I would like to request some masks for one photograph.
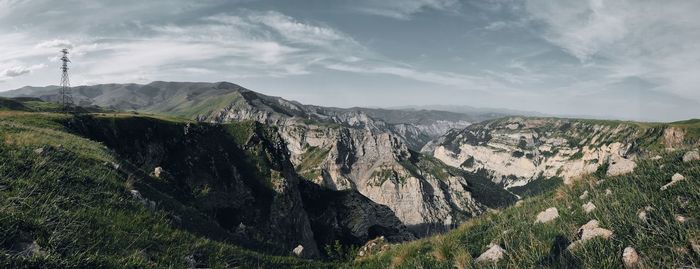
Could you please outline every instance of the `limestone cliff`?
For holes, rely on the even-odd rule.
[[[663,136],[670,143],[678,143],[678,131],[674,132],[661,126],[647,126],[638,123],[624,122],[568,119],[511,117],[479,123],[460,130],[451,131],[439,139],[428,144],[422,150],[450,165],[468,171],[484,171],[489,174],[493,181],[509,188],[525,185],[537,179],[557,177],[561,178],[567,183],[579,176],[600,171],[612,176],[631,172],[636,166],[635,160],[645,152],[640,150],[655,146]]]

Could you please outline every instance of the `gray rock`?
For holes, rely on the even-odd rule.
[[[641,264],[639,255],[638,254],[634,248],[630,247],[626,247],[623,252],[622,257],[623,264],[626,269],[629,269],[640,268]]]
[[[577,236],[578,240],[570,244],[567,248],[569,251],[574,250],[578,246],[589,240],[597,237],[601,237],[605,239],[609,239],[613,234],[613,232],[607,229],[601,228],[599,226],[599,222],[596,220],[592,220],[580,227],[577,232]]]
[[[43,147],[39,147],[41,148],[38,148],[33,151],[35,154],[39,154],[40,155],[44,152],[44,148]]]
[[[596,207],[593,203],[589,201],[589,202],[583,205],[582,207],[585,213],[591,213],[594,209],[595,211]]]
[[[683,160],[683,162],[688,162],[700,160],[700,152],[697,151],[699,150],[694,150],[685,153],[682,158]]]
[[[476,262],[493,262],[493,263],[497,262],[502,259],[505,255],[506,251],[498,245],[493,243],[488,246],[488,250],[487,250],[479,256],[476,260]]]
[[[685,178],[682,174],[677,173],[673,175],[670,182],[661,187],[660,190],[665,190],[674,185],[678,182],[686,179]]]
[[[559,217],[558,211],[555,207],[551,207],[539,213],[536,218],[535,223],[547,223]]]
[[[161,175],[163,172],[164,171],[162,167],[155,167],[153,174],[154,177],[159,178],[161,177]]]
[[[301,245],[299,245],[292,250],[293,254],[299,257],[302,257],[304,254],[304,247]]]
[[[582,195],[579,196],[580,201],[581,200],[584,200],[588,198],[589,194],[587,190],[585,191],[584,191]]]

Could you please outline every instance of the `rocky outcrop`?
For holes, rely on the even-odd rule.
[[[252,122],[229,125],[190,124],[186,129],[184,124],[164,123],[158,120],[138,117],[115,120],[106,120],[87,116],[77,118],[66,125],[76,133],[103,143],[126,160],[123,171],[130,171],[128,177],[143,179],[134,183],[138,190],[132,190],[132,196],[150,208],[171,212],[173,222],[185,229],[208,236],[216,240],[231,241],[243,246],[270,252],[286,254],[299,245],[303,246],[302,257],[321,257],[321,247],[339,241],[345,245],[359,245],[381,234],[397,242],[415,238],[389,208],[378,204],[352,190],[340,191],[323,189],[301,178],[294,168],[285,142],[275,129],[259,123]],[[160,179],[147,177],[156,165],[161,168]]]
[[[537,179],[557,177],[563,178],[565,183],[569,183],[575,178],[601,170],[609,176],[622,175],[634,170],[638,156],[638,145],[644,141],[654,141],[664,133],[662,128],[641,128],[637,125],[614,122],[543,118],[531,118],[513,117],[483,122],[472,125],[462,130],[453,130],[423,149],[447,164],[470,172],[485,171],[490,175],[493,181],[509,188],[523,186]]]
[[[410,149],[403,135],[392,130],[398,128],[406,132],[408,127],[397,127],[375,119],[360,111],[348,111],[287,103],[283,99],[254,95],[244,95],[245,100],[218,112],[213,118],[215,122],[224,122],[252,120],[275,125],[287,145],[291,160],[299,173],[305,178],[323,187],[334,190],[356,190],[376,203],[388,206],[402,222],[417,234],[425,234],[450,227],[471,216],[481,214],[489,206],[496,204],[479,201],[470,191],[472,183],[477,177],[469,178],[470,174],[454,171],[437,160],[432,159]],[[513,196],[506,192],[501,192],[507,202]],[[499,188],[494,185],[490,187],[494,191]],[[483,186],[489,185],[484,181]]]
[[[575,250],[578,246],[591,239],[599,237],[606,239],[609,239],[613,234],[613,232],[607,229],[599,227],[599,222],[596,220],[592,220],[587,223],[579,228],[576,236],[577,240],[571,243],[567,248],[569,250]]]

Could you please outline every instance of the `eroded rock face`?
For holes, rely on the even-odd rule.
[[[601,124],[579,120],[526,118],[514,117],[474,124],[462,130],[453,130],[431,144],[431,148],[423,148],[447,164],[468,171],[486,170],[490,175],[493,181],[503,185],[507,188],[522,186],[534,180],[542,178],[561,177],[568,184],[575,178],[601,170],[610,176],[622,175],[633,171],[636,166],[635,138],[657,135],[660,133],[650,133],[633,125],[621,124]]]
[[[216,122],[252,120],[275,125],[285,142],[290,153],[290,159],[301,176],[323,187],[334,190],[356,190],[376,203],[388,206],[407,227],[417,233],[426,233],[430,231],[438,231],[454,225],[471,216],[481,214],[487,207],[475,198],[469,190],[470,184],[464,174],[450,172],[448,167],[440,162],[410,150],[402,135],[393,131],[390,125],[372,118],[360,111],[340,112],[319,107],[307,106],[291,103],[278,104],[279,99],[260,99],[248,99],[245,105],[237,105],[221,111],[214,117]],[[505,192],[504,196],[512,196]]]

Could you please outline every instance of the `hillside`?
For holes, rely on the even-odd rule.
[[[441,162],[417,152],[420,147],[439,133],[453,127],[463,127],[469,123],[457,119],[468,116],[445,112],[397,112],[374,110],[330,108],[306,105],[276,97],[260,94],[231,83],[154,82],[146,85],[128,84],[111,84],[75,87],[72,93],[77,104],[94,105],[116,110],[135,110],[212,123],[229,123],[252,121],[274,126],[286,144],[291,163],[302,177],[327,189],[340,191],[355,190],[376,203],[388,206],[405,226],[418,236],[444,230],[491,208],[498,208],[514,203],[515,197],[480,174],[452,169]],[[23,92],[47,100],[54,100],[58,97],[53,89],[40,90],[23,88],[6,94],[13,96],[24,96]],[[415,123],[389,123],[371,116],[367,113],[388,118],[396,122],[411,121]],[[438,121],[439,116],[449,115],[448,120]]]
[[[396,242],[415,238],[388,208],[377,204],[353,191],[320,190],[297,175],[282,142],[274,129],[255,122],[215,125],[166,118],[115,113],[70,115],[41,112],[0,111],[0,200],[4,201],[0,213],[2,267],[113,267],[208,266],[219,267],[242,266],[325,267],[329,265],[286,257],[299,245],[303,246],[302,257],[321,258],[326,256],[325,246],[337,243],[348,246],[362,244],[379,233]]]
[[[453,130],[426,146],[423,151],[454,167],[473,172],[479,171],[489,175],[493,181],[519,194],[547,185],[556,187],[557,181],[567,183],[578,177],[600,171],[609,175],[616,175],[628,173],[635,169],[638,160],[659,154],[668,148],[698,145],[700,126],[690,121],[668,124],[574,119],[509,117],[475,124],[461,130]]]
[[[569,185],[561,186],[540,196],[525,199],[517,205],[500,211],[494,211],[470,220],[454,230],[446,234],[390,247],[382,253],[359,259],[352,265],[357,268],[633,268],[696,268],[700,265],[700,205],[696,202],[700,197],[700,163],[698,159],[690,160],[688,150],[675,150],[656,158],[639,160],[634,172],[626,175],[610,176],[603,172],[587,176]],[[548,208],[555,208],[556,215],[544,214]],[[679,178],[676,173],[682,175],[684,179],[673,181]],[[592,220],[597,220],[597,229],[593,224]]]

